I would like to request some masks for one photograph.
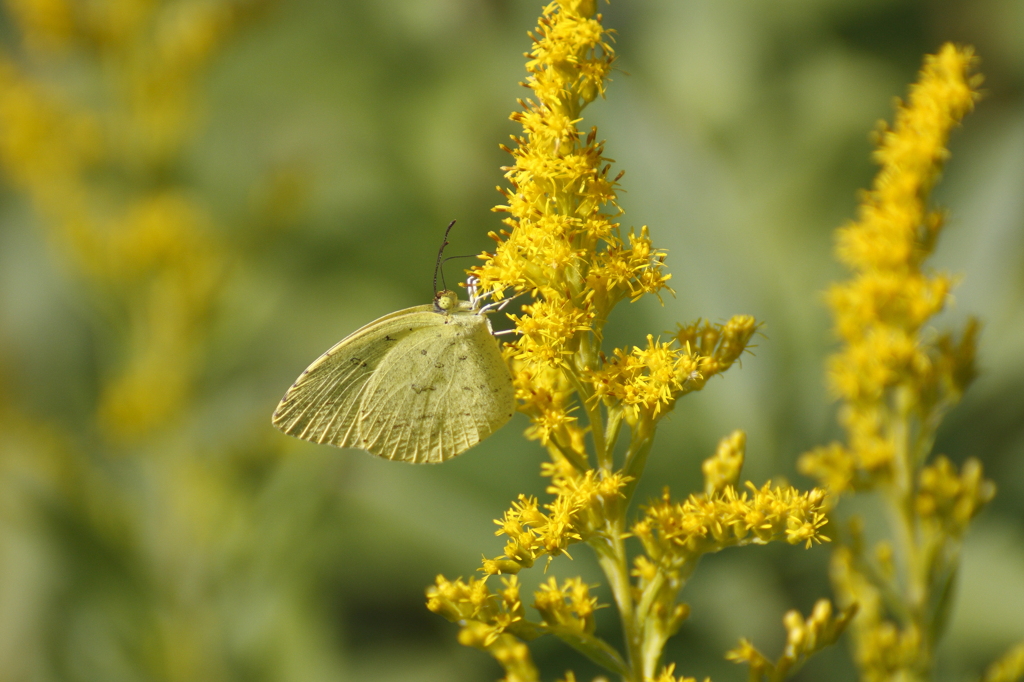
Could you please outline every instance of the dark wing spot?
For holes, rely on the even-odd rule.
[[[427,350],[426,349],[422,349],[424,350],[421,350],[421,355],[425,355],[427,354]]]
[[[462,361],[466,360],[468,356],[463,355],[458,357],[458,360]]]
[[[361,362],[359,366],[362,367],[366,367],[367,365],[367,363],[365,362]]]
[[[389,336],[391,335],[386,335],[385,340],[386,341],[395,341],[398,340]]]
[[[425,391],[431,391],[435,390],[435,386],[421,386],[417,384],[411,384],[412,389],[417,395]]]
[[[462,390],[470,392],[473,392],[473,390],[471,387],[467,386],[463,386],[462,389]]]
[[[445,366],[441,363],[435,363],[435,368],[442,368]]]

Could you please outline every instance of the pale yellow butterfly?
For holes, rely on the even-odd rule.
[[[460,301],[453,290],[438,291],[432,304],[413,307],[384,316],[352,333],[314,361],[288,390],[273,415],[273,425],[289,435],[317,443],[362,449],[386,459],[420,463],[441,463],[469,449],[503,426],[513,415],[515,407],[513,381],[485,313],[495,305],[482,306],[471,285],[469,301]]]

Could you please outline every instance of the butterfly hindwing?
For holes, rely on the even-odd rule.
[[[388,459],[416,462],[440,462],[451,458],[478,443],[506,423],[514,411],[514,393],[509,372],[485,316],[470,312],[458,312],[444,317],[444,326],[419,330],[404,339],[380,363],[364,389],[358,424],[361,442],[356,446]]]

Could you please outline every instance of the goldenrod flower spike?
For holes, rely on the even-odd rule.
[[[658,423],[683,395],[703,389],[710,378],[731,368],[743,354],[759,324],[750,316],[736,316],[723,324],[695,321],[661,337],[649,333],[643,346],[601,351],[608,316],[617,304],[670,290],[664,252],[654,246],[646,226],[623,235],[616,221],[622,213],[616,202],[617,182],[596,131],[580,133],[581,111],[603,91],[615,56],[593,0],[548,3],[535,31],[524,84],[533,94],[512,117],[524,130],[507,149],[515,163],[506,170],[505,203],[496,207],[509,230],[491,235],[498,245],[474,270],[482,288],[500,299],[510,290],[531,293],[534,299],[511,316],[519,336],[503,352],[513,368],[516,399],[532,423],[525,435],[543,444],[552,458],[541,470],[550,479],[548,503],[522,494],[496,523],[505,543],[502,555],[482,560],[482,579],[451,583],[443,578],[428,593],[428,607],[461,625],[461,642],[487,650],[504,666],[509,679],[526,673],[511,667],[503,642],[550,633],[627,682],[654,680],[666,641],[690,614],[677,597],[701,555],[728,547],[779,541],[808,546],[823,539],[823,492],[801,493],[785,485],[736,490],[743,458],[743,433],[733,434],[706,467],[707,492],[677,503],[668,495],[649,506],[630,532],[626,514],[649,453]],[[598,605],[580,578],[543,582],[533,604],[541,619],[533,622],[483,587],[489,576],[518,573],[576,552],[576,545],[594,550],[611,588],[626,642],[620,651],[595,634],[593,613]],[[636,536],[645,553],[631,558],[625,540]],[[671,667],[662,671],[658,682],[677,682]]]
[[[199,86],[203,73],[247,2],[194,0],[5,0],[3,13],[4,35],[0,49],[0,175],[29,200],[57,268],[72,282],[82,323],[88,318],[91,343],[61,338],[65,345],[83,346],[84,387],[69,418],[51,414],[32,428],[33,445],[3,451],[4,466],[9,466],[8,451],[40,452],[31,465],[32,486],[15,486],[6,469],[4,495],[21,487],[35,501],[51,497],[82,527],[77,536],[91,549],[115,532],[118,540],[111,549],[119,565],[154,568],[152,590],[128,590],[116,598],[133,613],[110,612],[106,590],[88,586],[51,625],[42,612],[26,644],[39,637],[61,638],[64,624],[99,614],[126,637],[116,663],[100,654],[92,678],[116,667],[122,675],[169,679],[206,679],[225,669],[220,626],[215,633],[208,625],[221,619],[217,600],[198,596],[222,593],[212,573],[196,568],[239,558],[235,541],[256,530],[243,511],[256,489],[245,492],[236,484],[240,462],[207,456],[212,446],[204,429],[178,428],[196,406],[191,393],[207,364],[207,334],[229,259],[216,238],[200,192],[184,184],[186,151],[195,142],[195,113],[203,108]],[[41,517],[33,533],[42,539],[61,527]],[[31,401],[3,397],[1,404],[28,408]],[[4,518],[3,555],[8,555],[10,519]],[[85,550],[68,565],[71,573],[81,570]],[[5,663],[4,678],[27,674]],[[88,570],[116,581],[101,563]],[[188,595],[174,588],[185,580],[195,587]],[[162,598],[168,588],[179,598]]]
[[[961,541],[970,521],[994,494],[994,485],[982,477],[981,464],[971,458],[959,470],[945,457],[929,458],[940,419],[958,400],[975,375],[974,358],[978,325],[971,320],[957,339],[924,331],[930,319],[944,308],[954,280],[947,274],[930,272],[925,265],[941,231],[945,214],[929,205],[929,195],[949,154],[945,147],[950,132],[977,101],[980,77],[971,74],[975,61],[971,49],[946,44],[935,56],[928,56],[906,103],[899,102],[893,126],[880,125],[875,160],[882,166],[871,190],[863,194],[858,220],[837,231],[836,255],[853,273],[850,280],[833,286],[827,296],[843,346],[829,361],[831,391],[843,401],[839,416],[847,435],[846,442],[819,448],[801,457],[800,468],[829,488],[832,495],[877,489],[892,521],[891,540],[883,540],[868,553],[860,538],[859,524],[851,525],[851,536],[833,555],[832,578],[841,604],[859,604],[861,610],[853,622],[855,658],[864,680],[929,680],[936,644],[946,620]]]
[[[97,307],[115,319],[110,326],[125,330],[114,367],[104,367],[97,418],[103,436],[117,446],[137,444],[178,418],[184,410],[201,363],[197,354],[224,269],[222,250],[213,237],[208,212],[185,189],[167,180],[192,134],[197,103],[193,93],[201,70],[236,23],[241,8],[231,9],[224,3],[145,3],[18,0],[6,3],[24,38],[26,50],[19,60],[0,52],[0,162],[7,177],[30,197],[52,244],[101,303]],[[47,74],[80,73],[82,62],[93,62],[98,77],[85,80],[96,88],[80,95],[84,82],[69,90],[60,77],[47,79]],[[130,177],[137,181],[111,189],[109,178]],[[31,65],[37,58],[46,58],[46,69]]]

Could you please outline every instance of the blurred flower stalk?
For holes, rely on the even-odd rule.
[[[0,166],[7,182],[27,196],[59,266],[77,289],[94,325],[85,354],[93,376],[79,414],[34,415],[12,386],[0,385],[0,429],[4,434],[0,464],[0,575],[6,590],[0,604],[0,679],[50,679],[52,664],[73,671],[68,679],[108,679],[112,673],[159,680],[232,679],[224,597],[240,576],[221,574],[251,548],[241,541],[247,495],[230,460],[208,458],[184,426],[193,418],[209,331],[230,262],[204,202],[188,187],[186,153],[199,132],[202,81],[211,61],[234,30],[261,2],[95,0],[6,0],[4,10],[23,40],[0,49]],[[67,386],[81,385],[82,377],[68,377]]]
[[[980,463],[972,457],[959,468],[943,456],[933,456],[934,437],[945,413],[956,404],[974,378],[978,323],[971,319],[957,335],[935,332],[926,326],[945,306],[955,279],[926,267],[945,222],[943,211],[929,207],[929,196],[947,157],[947,136],[977,101],[980,76],[971,74],[975,61],[971,49],[946,45],[935,55],[929,55],[907,101],[898,103],[894,125],[881,124],[875,158],[881,167],[872,189],[863,194],[859,219],[837,230],[837,256],[853,275],[830,289],[828,298],[842,346],[829,362],[831,391],[842,401],[839,418],[847,436],[845,443],[834,443],[803,455],[799,464],[802,472],[818,479],[830,494],[830,505],[842,495],[872,493],[889,520],[889,537],[868,548],[861,519],[853,516],[834,551],[831,573],[840,604],[860,607],[851,627],[855,661],[865,682],[931,680],[937,647],[950,613],[963,538],[973,517],[994,497],[995,486],[983,477]]]
[[[20,63],[9,54],[0,54],[0,161],[9,180],[30,197],[58,257],[66,260],[117,332],[117,345],[104,367],[96,421],[110,443],[130,444],[168,426],[187,405],[201,358],[194,357],[226,262],[211,232],[208,211],[180,182],[182,154],[194,136],[198,104],[195,93],[198,78],[237,20],[230,4],[214,2],[127,2],[112,0],[85,4],[60,0],[9,0],[6,8],[21,30],[25,46]]]
[[[459,642],[487,651],[504,667],[507,682],[538,680],[526,642],[545,634],[553,635],[625,681],[675,682],[674,667],[661,667],[662,649],[690,613],[678,596],[703,555],[729,547],[780,541],[808,546],[823,539],[825,493],[818,489],[804,494],[789,486],[739,484],[746,439],[740,431],[723,439],[716,454],[704,463],[706,490],[679,501],[666,494],[643,508],[639,519],[630,522],[628,512],[660,422],[681,396],[703,389],[710,378],[728,370],[742,355],[759,325],[749,316],[735,316],[723,325],[700,321],[680,326],[666,341],[649,334],[643,346],[602,351],[603,332],[611,311],[619,303],[669,291],[663,251],[653,246],[646,227],[621,235],[616,183],[595,128],[584,134],[578,127],[584,107],[603,94],[614,59],[610,31],[603,27],[594,0],[569,0],[547,4],[533,34],[525,84],[534,93],[511,118],[524,128],[509,149],[515,164],[506,169],[505,203],[494,210],[507,214],[508,231],[492,235],[498,245],[474,271],[482,289],[501,299],[509,290],[532,293],[533,299],[514,320],[518,337],[504,348],[513,371],[520,408],[532,421],[526,435],[546,447],[551,459],[541,470],[550,479],[548,503],[523,494],[497,523],[506,543],[503,555],[483,561],[481,578],[449,580],[440,575],[428,594],[428,608],[461,625]],[[516,574],[525,569],[545,567],[579,542],[594,552],[610,586],[625,641],[618,648],[595,634],[597,601],[581,578],[549,579],[532,596],[539,621],[528,616]],[[805,633],[785,670],[837,637],[850,613],[834,615],[826,602],[806,623],[798,614],[787,615],[789,631]],[[627,550],[627,538],[639,539],[640,554]]]

